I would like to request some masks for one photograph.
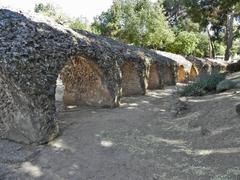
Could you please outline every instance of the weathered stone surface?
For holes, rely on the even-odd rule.
[[[216,90],[217,92],[221,92],[231,89],[235,87],[236,83],[228,79],[226,79],[222,81],[217,85]]]
[[[166,56],[156,53],[156,51],[147,49],[145,48],[140,48],[122,43],[122,42],[114,40],[110,38],[102,36],[97,36],[91,33],[81,30],[76,30],[78,33],[86,36],[91,39],[91,41],[97,42],[101,44],[110,46],[111,47],[113,51],[120,51],[123,57],[121,60],[116,62],[121,66],[124,62],[132,62],[136,64],[135,67],[137,70],[140,80],[141,86],[144,92],[146,92],[147,86],[148,88],[150,68],[152,64],[156,64],[156,66],[158,69],[159,76],[161,84],[160,88],[162,88],[164,83],[164,85],[176,85],[177,63],[170,57]]]
[[[176,74],[176,63],[169,58],[158,54],[153,51],[124,44],[114,40],[82,31],[76,32],[42,17],[31,15],[27,15],[1,8],[0,13],[0,102],[0,133],[1,137],[25,143],[45,143],[57,136],[59,130],[56,121],[56,111],[55,102],[56,82],[60,73],[65,87],[65,94],[64,99],[66,104],[82,104],[114,107],[118,105],[122,89],[129,79],[134,80],[134,90],[138,89],[138,94],[145,94],[148,85],[149,69],[152,63],[157,64],[160,81],[171,85],[175,84]],[[134,74],[130,75],[131,78],[124,78],[124,72],[120,69],[126,62],[134,65],[135,69],[131,68]],[[131,94],[131,92],[125,94]]]
[[[72,59],[67,63],[63,69],[60,74],[62,80],[65,88],[64,91],[64,95],[63,100],[65,105],[87,105],[105,107],[114,107],[116,106],[114,97],[112,97],[110,92],[109,92],[106,79],[101,70],[92,60],[84,59],[86,58],[77,57]]]
[[[193,64],[184,57],[183,56],[172,53],[160,51],[156,51],[157,54],[164,56],[170,59],[176,63],[177,65],[177,69],[176,82],[178,82],[182,83],[187,82],[190,77],[191,76],[189,75],[194,76],[193,72],[191,72]],[[196,77],[191,77],[192,79]]]
[[[137,95],[141,94],[145,94],[145,90],[143,87],[142,89],[140,77],[137,70],[138,68],[135,67],[138,65],[132,62],[125,62],[125,63],[121,65],[122,79],[122,95],[125,96]]]
[[[199,74],[199,72],[196,66],[193,64],[191,68],[189,76],[189,80],[192,81],[196,79]]]
[[[58,133],[58,126],[55,120],[56,118],[55,97],[56,81],[59,74],[67,62],[72,58],[80,57],[93,60],[94,62],[101,70],[106,81],[105,87],[116,104],[119,102],[120,81],[120,73],[115,60],[121,59],[121,55],[112,51],[111,47],[100,45],[96,42],[93,42],[86,37],[64,27],[42,18],[32,15],[26,16],[20,13],[4,9],[0,9],[0,79],[1,83],[0,88],[0,108],[1,126],[3,126],[1,133],[1,138],[6,138],[25,143],[44,143],[55,137]]]
[[[162,81],[158,66],[158,64],[152,64],[150,67],[148,81],[148,89],[159,89],[163,87],[164,86]]]
[[[191,57],[187,57],[187,60],[191,62],[196,68],[198,72],[198,75],[202,75],[206,74],[217,73],[221,71],[225,71],[226,69],[226,63],[225,63],[221,61],[216,60],[208,58],[201,58],[195,57],[189,56]]]

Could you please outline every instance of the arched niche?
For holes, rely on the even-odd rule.
[[[169,86],[175,85],[176,83],[176,74],[175,70],[176,71],[174,67],[169,65],[167,65],[161,68],[161,69],[163,73],[161,73],[163,76],[163,84]]]
[[[1,138],[9,139],[15,141],[27,144],[35,143],[40,144],[48,142],[58,135],[59,131],[56,108],[56,82],[61,71],[70,61],[70,57],[74,57],[79,60],[78,56],[85,57],[92,57],[92,59],[84,59],[88,63],[83,63],[76,67],[76,71],[65,71],[70,73],[63,78],[65,89],[72,94],[72,90],[76,90],[76,102],[83,102],[88,104],[114,106],[118,105],[120,94],[121,73],[117,61],[122,57],[107,46],[90,40],[85,35],[81,35],[65,27],[43,19],[40,20],[38,16],[25,16],[24,14],[4,9],[0,9],[1,19],[7,22],[2,25],[0,37],[4,42],[1,48],[9,53],[0,53],[0,123],[1,129],[5,129],[1,133]],[[83,82],[84,86],[80,86],[82,79],[82,72],[81,68],[91,69],[88,71],[98,73],[86,73],[85,82],[89,81],[89,85]],[[9,33],[9,29],[11,29],[11,38],[5,35]],[[84,87],[80,90],[76,88]]]
[[[196,79],[199,73],[197,67],[193,65],[192,64],[189,75],[189,80],[193,81],[194,80]]]
[[[178,67],[177,76],[177,82],[181,83],[186,82],[186,73],[185,69],[183,65],[179,65]]]
[[[159,70],[157,64],[151,64],[150,67],[149,71],[148,84],[148,89],[157,89],[161,88],[162,85],[161,82]]]
[[[108,83],[102,71],[95,62],[90,59],[85,58],[76,56],[71,58],[60,72],[60,78],[64,86],[63,102],[65,106],[74,105],[79,106],[84,105],[100,107],[115,107],[115,101],[108,88]]]
[[[203,74],[210,74],[212,69],[210,64],[204,64],[201,69],[200,72],[201,76]]]
[[[139,73],[137,69],[137,64],[133,62],[129,62],[129,61],[123,63],[120,68],[122,73],[122,85],[121,83],[122,91],[122,96],[140,95],[144,94],[144,90],[141,83],[141,78]]]

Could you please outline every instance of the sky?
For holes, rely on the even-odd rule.
[[[45,3],[43,4],[50,3],[55,5],[58,7],[60,7],[63,12],[67,15],[71,17],[80,17],[82,16],[87,18],[90,23],[92,22],[94,17],[101,14],[101,12],[106,11],[111,6],[112,2],[112,0],[0,0],[0,6],[6,7],[10,7],[24,11],[33,11],[35,6],[35,4],[40,3]]]

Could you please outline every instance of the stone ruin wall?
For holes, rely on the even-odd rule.
[[[64,95],[63,100],[65,105],[85,105],[103,107],[116,107],[115,101],[108,89],[108,83],[105,78],[102,71],[100,69],[94,61],[81,57],[74,57],[66,64],[60,74],[60,77],[63,82],[65,88],[64,91]]]
[[[142,85],[141,81],[144,81],[140,78],[143,78],[138,71],[137,64],[133,62],[124,62],[120,67],[122,75],[122,85],[121,83],[122,91],[122,96],[140,95],[143,95],[145,92],[145,90],[143,86]]]
[[[177,76],[177,81],[178,83],[182,83],[186,82],[187,78],[187,71],[186,73],[185,69],[183,65],[181,65],[178,67]]]
[[[192,81],[196,79],[199,74],[197,67],[194,65],[193,64],[190,70],[189,77],[188,77],[190,81]]]
[[[151,64],[150,67],[148,81],[148,89],[160,89],[161,87],[161,78],[163,77],[160,77],[159,69],[157,64],[155,63],[156,64]]]
[[[184,67],[177,68],[173,59],[156,54],[151,51],[121,44],[116,41],[103,38],[98,38],[95,34],[91,39],[88,35],[77,33],[60,25],[51,22],[35,19],[34,15],[28,17],[22,14],[8,10],[0,9],[0,58],[0,112],[0,133],[1,137],[28,144],[33,143],[44,144],[58,135],[58,125],[56,121],[56,108],[55,104],[56,84],[57,79],[60,73],[65,87],[65,91],[64,100],[66,104],[88,105],[110,107],[118,107],[121,94],[121,89],[124,96],[145,94],[148,83],[150,88],[156,88],[159,82],[161,89],[164,85],[175,85],[176,79],[180,81],[185,81],[186,77]],[[151,67],[148,71],[147,63]]]

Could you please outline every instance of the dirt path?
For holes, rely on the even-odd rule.
[[[178,99],[173,93],[173,88],[166,88],[168,89],[149,92],[147,96],[123,98],[121,107],[114,109],[104,109],[84,108],[70,109],[59,114],[59,122],[61,126],[62,132],[59,138],[45,146],[24,146],[6,141],[0,141],[0,179],[54,179],[59,180],[63,179],[80,180],[191,180],[206,180],[210,179],[215,180],[231,179],[236,180],[240,180],[240,119],[235,112],[234,105],[239,102],[240,96],[237,89],[224,93],[216,95],[211,95],[199,98],[192,98],[183,103],[179,103]]]

